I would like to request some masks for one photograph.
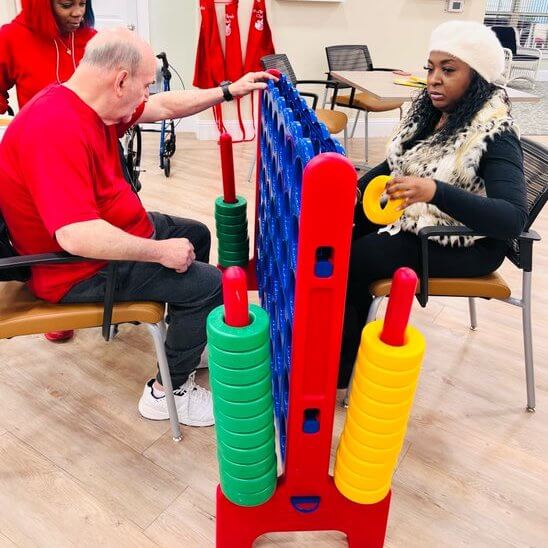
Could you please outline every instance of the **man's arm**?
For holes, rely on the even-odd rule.
[[[143,113],[136,123],[142,123],[153,122],[166,119],[173,119],[187,117],[207,109],[223,101],[223,93],[220,87],[203,90],[192,90],[163,92],[151,96],[147,102]],[[229,86],[229,91],[234,98],[244,96],[256,90],[266,89],[266,79],[277,80],[273,75],[263,72],[255,72],[247,74]]]
[[[55,232],[55,236],[60,246],[66,251],[71,254],[93,259],[138,261],[145,262],[156,262],[179,272],[185,272],[195,259],[194,248],[187,238],[175,238],[164,240],[156,240],[138,237],[130,234],[118,228],[103,220],[97,219],[69,224],[62,227]]]

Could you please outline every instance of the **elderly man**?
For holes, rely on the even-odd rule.
[[[210,233],[204,225],[195,221],[145,211],[138,197],[124,179],[119,160],[117,139],[132,124],[189,116],[222,102],[266,87],[264,80],[273,77],[265,73],[250,73],[234,83],[207,90],[166,92],[149,97],[149,87],[155,79],[156,63],[151,47],[128,30],[117,29],[100,33],[89,42],[83,59],[72,77],[63,85],[51,85],[28,103],[11,124],[0,146],[0,207],[18,253],[27,254],[62,251],[103,261],[33,267],[29,286],[35,295],[51,302],[97,302],[104,298],[106,260],[121,260],[116,298],[120,301],[153,300],[168,303],[169,326],[165,343],[180,423],[206,427],[214,423],[210,392],[194,383],[194,373],[205,345],[205,321],[210,310],[221,303],[220,272],[209,264]],[[138,409],[145,418],[157,420],[169,419],[160,375],[146,383]]]

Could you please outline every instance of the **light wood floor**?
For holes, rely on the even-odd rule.
[[[145,382],[154,372],[153,346],[144,327],[124,326],[113,343],[104,343],[98,330],[79,331],[72,342],[55,346],[39,335],[0,342],[0,547],[98,547],[210,547],[214,545],[216,468],[214,429],[184,428],[182,443],[172,443],[167,424],[143,420],[135,408]],[[548,246],[545,241],[537,245],[534,275],[534,336],[537,384],[537,413],[524,413],[525,395],[520,310],[498,302],[478,302],[479,329],[474,333],[467,328],[467,302],[437,298],[425,309],[415,308],[412,321],[426,336],[428,348],[404,448],[395,478],[386,547],[548,547],[548,313]],[[213,202],[221,187],[219,160],[216,143],[179,138],[171,179],[164,178],[157,165],[158,136],[146,135],[142,199],[147,208],[199,219],[213,228]],[[272,535],[259,541],[256,546],[321,547],[347,546],[341,533]],[[236,145],[237,191],[251,199],[254,186],[244,180],[254,147]],[[548,239],[548,208],[536,224],[536,229]],[[519,294],[520,278],[508,264],[503,269]],[[372,161],[382,159],[382,141],[372,140]],[[345,412],[337,409],[336,438],[340,432]],[[354,150],[359,160],[363,142],[356,141]],[[200,381],[207,382],[207,371],[200,371]]]

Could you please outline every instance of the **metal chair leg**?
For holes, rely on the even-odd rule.
[[[351,138],[354,138],[354,136],[357,124],[361,111],[359,110],[357,110],[357,114],[356,115],[351,133]]]
[[[252,182],[252,179],[254,170],[256,163],[256,155],[254,155],[248,171],[247,180],[248,182]]]
[[[470,323],[471,330],[475,331],[477,327],[477,318],[476,305],[475,298],[473,297],[469,297],[468,299],[469,303]]]
[[[369,309],[367,318],[366,323],[367,324],[375,320],[380,306],[384,298],[385,297],[381,296],[373,299]],[[342,403],[344,407],[348,407],[349,398],[354,376],[355,370],[354,366],[352,373],[349,385],[348,386],[347,391]]]
[[[181,440],[181,433],[171,379],[164,345],[166,333],[166,328],[164,320],[156,324],[146,324],[153,338],[157,355],[158,363],[164,389],[168,411],[170,424],[173,440],[177,442]]]
[[[364,112],[365,132],[365,162],[367,165],[368,161],[368,133],[369,135],[368,128],[368,112],[366,109]]]
[[[343,134],[344,136],[344,147],[347,154],[348,154],[348,133],[347,128],[345,125]]]
[[[522,295],[522,313],[523,327],[524,349],[527,393],[527,412],[534,412],[536,403],[535,394],[534,368],[533,359],[532,334],[531,307],[531,284],[532,272],[523,272]]]
[[[322,106],[321,108],[324,109],[327,103],[328,92],[328,88],[326,87],[325,86],[324,92]]]

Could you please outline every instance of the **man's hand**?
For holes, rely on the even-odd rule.
[[[267,86],[266,81],[269,80],[277,81],[278,79],[273,75],[266,72],[251,72],[246,74],[238,80],[229,85],[229,92],[235,97],[242,97],[256,90],[264,90]]]
[[[170,239],[157,241],[157,243],[160,247],[161,251],[159,262],[165,267],[173,269],[179,273],[183,273],[187,271],[196,258],[193,246],[189,240],[185,238],[174,238]]]
[[[415,203],[421,202],[428,203],[433,199],[436,191],[436,183],[433,179],[408,176],[396,176],[386,183],[386,193],[391,200],[402,199],[403,203],[397,210],[402,210]]]

